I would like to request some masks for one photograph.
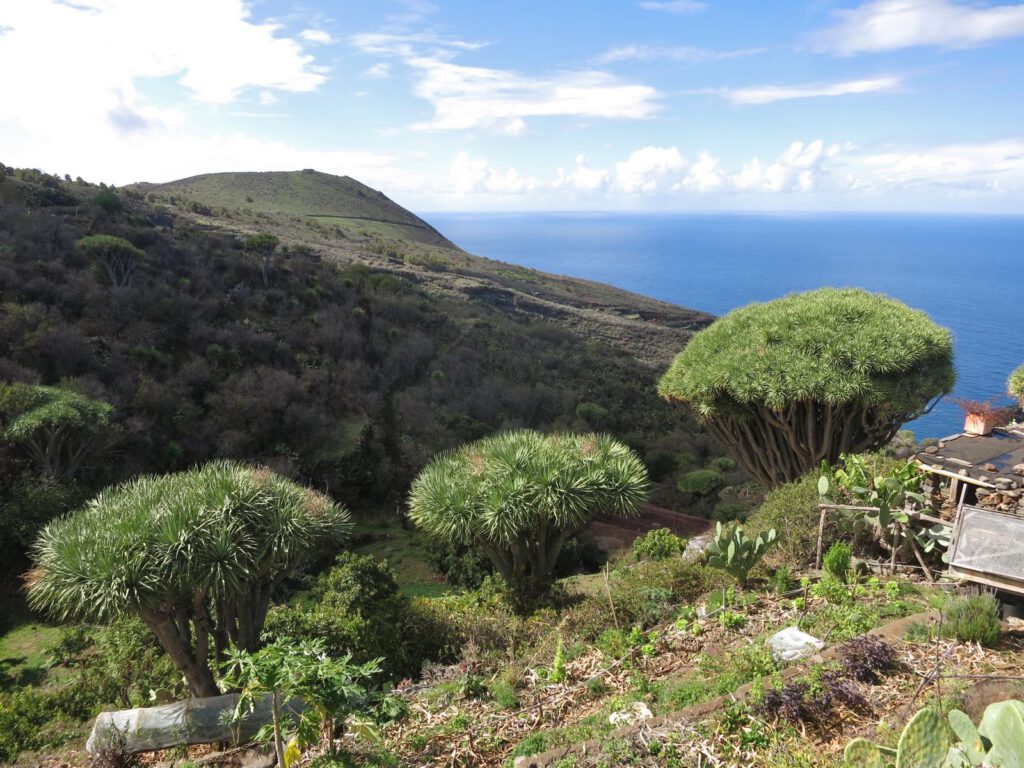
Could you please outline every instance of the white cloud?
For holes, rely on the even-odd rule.
[[[391,65],[386,62],[379,62],[366,69],[363,73],[363,76],[368,78],[379,79],[387,78],[391,76]]]
[[[1024,35],[1024,4],[997,5],[975,2],[955,2],[951,0],[874,0],[855,8],[833,11],[838,23],[818,36],[816,48],[844,55],[892,50],[916,46],[940,46],[952,48],[965,48],[1003,39]]]
[[[645,0],[639,3],[640,7],[646,10],[657,11],[662,11],[677,14],[693,15],[703,11],[707,8],[707,3],[694,0]]]
[[[447,178],[442,181],[441,191],[463,195],[474,193],[520,194],[532,191],[540,186],[537,180],[523,177],[512,167],[503,172],[497,171],[486,159],[474,158],[465,152],[458,152],[450,169]]]
[[[854,80],[823,84],[779,85],[769,85],[719,89],[710,91],[721,95],[734,104],[743,105],[755,105],[787,100],[892,91],[903,85],[900,77],[887,76],[875,78]]]
[[[300,32],[300,37],[309,43],[321,45],[328,45],[334,43],[334,38],[326,31],[319,29],[307,29]]]
[[[725,182],[726,177],[720,166],[720,160],[706,151],[700,151],[696,162],[692,165],[688,174],[681,184],[684,189],[701,193],[713,192],[719,190]]]
[[[822,139],[807,143],[798,141],[792,143],[788,149],[771,164],[765,164],[756,157],[742,166],[742,170],[731,179],[736,190],[748,191],[791,192],[795,191],[810,192],[820,185],[822,178],[828,173],[823,167],[826,160],[837,157],[845,148],[838,144],[826,146]]]
[[[556,180],[550,185],[554,190],[562,189],[579,192],[590,193],[602,192],[610,188],[611,176],[607,170],[591,167],[588,160],[584,155],[580,154],[575,159],[575,169],[568,173],[562,168],[558,169]]]
[[[605,64],[626,61],[643,61],[666,60],[687,63],[702,63],[754,56],[765,52],[767,48],[754,48],[731,50],[717,50],[688,46],[680,46],[672,47],[632,44],[613,48],[595,58],[596,63]]]
[[[871,179],[875,186],[908,188],[926,186],[968,191],[1012,192],[1024,191],[1024,138],[1011,138],[991,142],[971,144],[953,144],[923,149],[897,149],[865,155],[857,160],[857,171]]]
[[[272,91],[264,90],[259,93],[259,103],[263,106],[270,106],[276,104],[279,100],[276,94],[275,95]]]
[[[427,57],[414,57],[407,61],[420,75],[413,92],[433,105],[434,119],[416,126],[420,129],[447,130],[488,129],[503,133],[518,134],[524,130],[526,118],[545,116],[563,116],[640,119],[653,115],[659,108],[657,91],[652,87],[624,82],[609,74],[597,71],[564,72],[547,77],[531,77],[507,70],[466,66]]]
[[[222,104],[234,101],[244,89],[303,92],[315,90],[326,78],[295,39],[280,36],[277,24],[254,22],[242,0],[179,0],[175,2],[139,2],[135,0],[79,0],[74,5],[53,0],[5,0],[0,6],[0,28],[5,28],[0,49],[0,96],[4,107],[0,123],[14,124],[60,141],[64,132],[105,128],[110,131],[141,130],[150,125],[176,125],[183,120],[180,110],[157,109],[140,97],[135,84],[142,79],[172,77],[197,101]],[[40,51],[58,52],[41,56]]]
[[[414,72],[414,94],[432,104],[433,118],[413,127],[420,130],[459,130],[484,129],[509,135],[523,134],[528,118],[557,116],[640,119],[651,116],[660,108],[658,92],[653,87],[624,81],[609,73],[600,71],[567,71],[538,76],[528,75],[512,70],[462,65],[453,61],[459,54],[484,47],[484,43],[445,38],[429,33],[402,34],[386,33],[362,33],[349,38],[352,45],[364,54],[398,58]]]
[[[689,164],[676,147],[664,148],[649,146],[632,152],[625,161],[616,164],[616,183],[618,188],[627,194],[640,193],[654,193],[663,191],[677,183]]]

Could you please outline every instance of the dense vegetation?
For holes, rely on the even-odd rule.
[[[735,310],[696,335],[678,356],[660,381],[659,391],[667,399],[684,403],[728,448],[750,473],[767,486],[794,481],[823,460],[835,463],[841,453],[874,450],[888,443],[904,423],[922,414],[934,400],[950,391],[955,379],[950,331],[935,325],[926,315],[887,297],[858,290],[825,288]]]
[[[109,424],[92,436],[77,472],[56,482],[38,483],[41,470],[18,436],[5,431],[0,451],[0,555],[11,572],[26,566],[25,553],[39,527],[58,512],[74,508],[102,488],[141,473],[178,471],[217,457],[257,462],[355,505],[395,508],[414,476],[436,452],[505,428],[589,429],[592,419],[639,450],[654,468],[663,502],[674,499],[674,477],[689,463],[714,457],[713,443],[688,418],[659,402],[651,387],[655,372],[623,352],[585,341],[574,331],[499,307],[429,291],[406,277],[328,259],[312,249],[282,241],[267,262],[253,252],[252,235],[196,225],[171,209],[157,208],[125,193],[28,171],[0,170],[0,380],[58,388],[109,406]],[[115,246],[136,259],[129,284],[97,259]],[[25,408],[5,399],[0,425],[22,416]],[[380,246],[372,237],[348,246],[373,250]],[[273,226],[259,217],[245,220],[248,227]]]
[[[73,743],[96,711],[237,690],[236,721],[270,702],[263,739],[286,766],[505,765],[513,758],[591,740],[558,766],[731,764],[835,767],[846,724],[903,720],[893,707],[915,701],[947,709],[963,675],[941,676],[941,664],[969,641],[969,672],[1018,669],[1020,645],[1002,635],[996,602],[988,596],[951,597],[896,574],[908,562],[937,565],[949,536],[913,529],[912,506],[924,501],[914,466],[887,453],[839,456],[841,464],[801,474],[767,442],[772,488],[760,504],[733,460],[718,455],[689,418],[656,398],[651,367],[615,350],[639,327],[608,319],[615,345],[584,340],[586,311],[567,303],[553,311],[554,294],[585,293],[585,286],[520,271],[509,277],[546,291],[540,321],[510,288],[478,291],[490,268],[464,254],[428,262],[431,275],[461,264],[447,285],[426,278],[392,245],[368,236],[361,245],[386,255],[368,268],[296,242],[291,233],[309,211],[293,200],[286,221],[257,211],[204,208],[238,202],[242,175],[226,174],[130,193],[0,167],[0,502],[8,568],[34,543],[30,603],[68,621],[65,628],[24,623],[0,638],[0,760],[40,761],[31,751]],[[778,301],[734,337],[721,387],[695,410],[709,422],[740,407],[736,390],[785,410],[786,387],[802,387],[878,426],[875,441],[947,379],[948,334],[889,300],[844,290]],[[590,557],[573,535],[595,515],[630,517],[651,487],[659,500],[719,519],[703,550],[666,529],[652,530],[588,575],[575,566]],[[260,175],[246,204],[279,200],[282,182],[337,207],[339,187],[356,191],[351,216],[394,206],[354,182],[306,173]],[[460,588],[411,593],[397,569],[414,549],[386,545],[359,555],[378,529],[397,531]],[[906,351],[876,350],[869,331],[884,321],[905,320],[897,341],[934,343],[936,355],[903,372]],[[781,629],[796,627],[826,641],[827,648],[808,662],[778,655],[770,642]],[[906,624],[906,638],[859,637],[890,619],[941,607],[940,624]],[[93,766],[136,766],[123,735],[106,731]],[[620,724],[693,706],[690,716],[616,733]],[[848,300],[849,345],[821,317]],[[788,342],[802,353],[791,375],[780,368]],[[185,215],[150,205],[184,193]],[[823,368],[867,362],[841,381]],[[818,518],[822,500],[840,503],[836,515]],[[894,742],[893,730],[877,729],[878,750]],[[344,502],[367,514],[352,527]],[[409,519],[434,536],[429,549]],[[843,401],[844,385],[862,394]],[[824,573],[811,570],[823,550]]]

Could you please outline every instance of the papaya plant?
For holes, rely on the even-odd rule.
[[[920,709],[905,726],[895,749],[879,746],[864,738],[853,739],[844,750],[844,763],[851,768],[951,768],[1024,768],[1024,703],[1015,699],[990,704],[984,712],[980,724],[977,728],[966,714],[954,709],[948,715],[949,729],[933,709]],[[953,742],[950,736],[950,728],[959,741]]]
[[[707,564],[725,571],[734,577],[741,588],[745,586],[750,571],[757,565],[768,549],[778,541],[778,534],[774,528],[762,532],[755,538],[746,537],[742,526],[738,525],[727,532],[723,529],[722,522],[717,522],[715,536],[706,548]]]

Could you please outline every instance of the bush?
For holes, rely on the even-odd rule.
[[[982,645],[992,646],[998,643],[1001,627],[998,601],[991,593],[977,593],[968,595],[952,597],[947,602],[944,608],[944,619],[941,627],[943,636],[957,639],[962,642],[976,642]]]
[[[852,558],[852,548],[846,542],[834,542],[824,557],[823,563],[825,571],[838,581],[844,584],[848,583],[850,576],[850,570]]]
[[[670,618],[681,604],[690,602],[725,583],[720,573],[702,565],[673,558],[661,561],[645,561],[634,566],[613,571],[609,583],[613,611],[609,603],[609,597],[604,591],[588,597],[571,609],[567,622],[575,638],[593,640],[617,623],[621,626],[638,626],[645,629]]]
[[[785,533],[780,542],[766,556],[765,563],[773,568],[785,564],[795,571],[802,570],[815,562],[819,515],[817,505],[819,501],[817,486],[818,472],[814,471],[806,475],[798,481],[777,487],[769,492],[760,506],[749,517],[745,526],[749,536],[774,528]],[[838,537],[838,530],[832,522],[826,524],[824,546],[828,547]]]
[[[576,415],[587,422],[594,427],[600,428],[605,425],[609,415],[609,410],[599,404],[591,402],[580,402],[576,408]]]
[[[477,589],[487,575],[494,573],[494,568],[489,559],[475,547],[447,539],[427,538],[426,553],[430,566],[444,577],[446,583],[452,586],[467,589]]]
[[[661,560],[680,555],[684,552],[687,546],[687,540],[674,534],[667,528],[661,528],[650,531],[633,542],[633,553],[637,560]]]
[[[728,472],[733,470],[737,467],[735,460],[726,456],[722,456],[714,459],[709,463],[709,467],[721,473]]]
[[[684,493],[690,493],[700,496],[709,495],[721,487],[724,483],[723,479],[719,473],[713,469],[702,469],[690,472],[680,477],[677,483],[678,490]]]
[[[271,641],[283,638],[295,640],[317,639],[322,641],[330,655],[339,657],[351,652],[354,662],[360,664],[383,655],[383,673],[389,677],[412,677],[418,675],[424,662],[437,659],[444,653],[445,631],[437,626],[435,617],[415,609],[410,598],[401,594],[393,572],[388,564],[371,556],[345,552],[338,557],[333,568],[319,579],[311,591],[311,608],[300,603],[272,608],[268,615],[263,636]]]

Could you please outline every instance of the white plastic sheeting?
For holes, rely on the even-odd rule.
[[[269,695],[255,697],[253,711],[238,722],[230,723],[238,698],[236,693],[216,697],[192,699],[160,706],[100,713],[86,744],[86,752],[93,753],[96,747],[111,739],[118,732],[124,736],[126,751],[133,752],[157,750],[183,744],[195,744],[219,742],[242,743],[252,738],[259,728],[272,721],[271,700]]]
[[[767,641],[769,648],[774,659],[779,662],[786,662],[798,660],[819,650],[824,647],[824,642],[813,636],[803,632],[796,627],[788,627],[771,636]]]

